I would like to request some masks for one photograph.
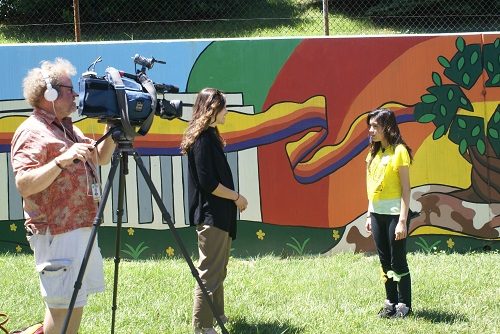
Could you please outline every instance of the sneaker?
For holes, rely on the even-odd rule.
[[[411,308],[406,306],[406,304],[402,303],[398,303],[395,308],[395,312],[393,316],[395,318],[403,318],[407,316],[412,312]]]
[[[394,305],[394,303],[390,303],[389,300],[385,300],[384,302],[384,306],[382,308],[378,313],[378,316],[381,318],[389,318],[393,317],[396,313],[396,309]]]
[[[195,328],[195,334],[218,334],[216,330],[212,327],[208,328]]]

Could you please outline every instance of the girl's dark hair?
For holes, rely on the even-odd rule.
[[[383,129],[384,136],[387,140],[389,145],[395,147],[399,144],[404,145],[408,152],[410,157],[410,162],[414,161],[413,160],[412,151],[410,147],[406,144],[401,135],[399,128],[397,124],[395,115],[393,111],[384,108],[380,108],[369,112],[367,119],[367,124],[370,125],[370,121],[373,120]],[[372,141],[370,144],[370,154],[369,165],[374,157],[381,148],[381,142],[376,142]]]
[[[194,105],[192,118],[184,134],[180,147],[182,155],[185,155],[203,131],[207,129],[217,116],[226,106],[226,99],[224,94],[216,88],[203,88],[198,94]],[[215,127],[216,134],[222,146],[225,146],[225,142],[220,133],[217,127]]]

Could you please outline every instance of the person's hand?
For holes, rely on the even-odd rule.
[[[407,237],[407,231],[406,222],[400,220],[396,226],[395,233],[395,240],[401,240]]]
[[[78,160],[84,162],[91,158],[92,151],[95,147],[91,144],[85,143],[74,143],[71,147],[56,158],[56,160],[64,169],[74,163],[75,160]]]
[[[365,228],[366,232],[371,233],[371,217],[367,217],[365,225]]]
[[[246,209],[248,205],[248,201],[247,200],[243,195],[239,194],[238,198],[234,202],[240,212],[242,212]]]

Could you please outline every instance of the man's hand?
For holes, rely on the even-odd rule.
[[[71,147],[56,158],[57,163],[64,168],[68,167],[72,164],[77,160],[85,162],[91,158],[92,152],[94,148],[93,144],[83,143],[74,143]]]

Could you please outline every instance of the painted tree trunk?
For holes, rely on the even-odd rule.
[[[487,140],[486,152],[482,156],[475,147],[469,147],[466,159],[472,164],[471,179],[471,186],[466,189],[453,192],[452,195],[470,202],[483,203],[500,203],[500,158],[496,157],[495,152]]]

